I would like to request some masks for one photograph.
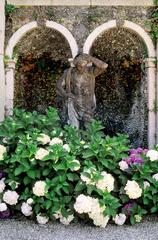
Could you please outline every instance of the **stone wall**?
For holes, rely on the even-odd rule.
[[[118,26],[118,28],[103,33],[94,43],[90,53],[109,63],[108,72],[97,79],[96,83],[97,109],[95,116],[102,121],[105,127],[105,132],[112,135],[118,132],[129,134],[133,145],[137,146],[142,145],[147,146],[148,117],[147,102],[147,76],[143,60],[147,57],[147,50],[142,40],[136,35],[130,32],[130,30],[125,30]],[[31,84],[35,78],[32,78],[29,72],[18,70],[23,69],[22,62],[24,62],[31,52],[33,55],[33,63],[36,67],[35,58],[38,62],[40,58],[46,56],[45,53],[51,52],[49,65],[52,61],[57,61],[63,59],[62,67],[58,65],[57,73],[53,80],[52,86],[55,86],[55,82],[60,76],[64,68],[63,66],[67,67],[67,60],[70,56],[70,49],[65,41],[60,34],[52,30],[45,29],[44,24],[45,20],[50,20],[60,24],[67,28],[72,34],[76,40],[81,52],[87,38],[92,31],[99,26],[104,23],[114,19],[121,23],[121,20],[128,20],[141,26],[150,35],[152,14],[154,7],[148,6],[141,7],[131,6],[82,6],[78,7],[72,6],[33,6],[28,7],[17,7],[13,13],[7,18],[6,25],[6,36],[5,45],[7,45],[9,39],[19,28],[28,23],[36,20],[40,26],[40,28],[29,32],[20,40],[14,50],[14,54],[22,59],[18,66],[16,66],[15,97],[15,103],[19,102],[19,93],[23,87],[23,82],[28,83],[28,78]],[[36,78],[36,86],[41,84]],[[23,105],[16,105],[24,107],[29,105],[26,103]],[[47,93],[50,88],[49,87],[44,89]],[[20,100],[26,102],[26,97]],[[34,99],[32,94],[31,102]],[[48,74],[44,75],[48,77],[50,82]],[[36,76],[40,76],[38,72]],[[64,44],[60,45],[61,41]],[[54,101],[47,101],[53,103]]]
[[[62,6],[60,7],[56,7],[48,6],[50,7],[38,6],[33,7],[17,7],[11,16],[8,18],[6,26],[6,44],[12,35],[12,34],[22,26],[27,23],[36,20],[51,20],[63,25],[70,30],[73,35],[76,39],[79,46],[82,47],[86,39],[91,32],[98,26],[110,20],[117,19],[129,20],[141,26],[148,32],[150,31],[150,24],[152,16],[151,15],[155,7],[139,7],[129,6],[131,7],[116,6],[110,7],[106,6],[98,7],[99,6],[91,7],[66,7]]]

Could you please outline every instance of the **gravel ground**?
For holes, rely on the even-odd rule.
[[[88,225],[76,224],[72,224],[69,226],[65,226],[61,224],[57,223],[50,224],[44,225],[39,225],[32,221],[20,220],[13,219],[9,220],[1,220],[0,227],[0,240],[108,240],[158,240],[158,219],[148,219],[140,223],[133,226],[124,226],[120,227],[115,225],[109,225],[104,229],[93,227]]]

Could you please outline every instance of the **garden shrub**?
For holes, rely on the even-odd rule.
[[[39,114],[35,111],[31,113],[23,110],[15,110],[13,117],[6,118],[0,127],[0,217],[5,218],[21,212],[25,216],[36,219],[38,223],[44,224],[49,221],[57,219],[64,224],[68,224],[72,221],[91,221],[95,226],[105,227],[110,220],[119,225],[129,222],[133,224],[140,221],[145,214],[154,213],[158,213],[158,154],[157,150],[149,150],[140,148],[134,149],[130,149],[128,136],[119,134],[113,137],[105,136],[100,122],[94,120],[86,129],[80,131],[70,126],[61,127],[59,118],[57,112],[54,108],[49,108],[45,114]]]

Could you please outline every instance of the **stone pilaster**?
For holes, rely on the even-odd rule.
[[[14,79],[15,63],[16,63],[15,60],[11,59],[7,61],[6,72],[6,79],[5,96],[5,114],[6,116],[11,115],[12,115],[13,109],[14,90]]]
[[[156,104],[156,83],[155,79],[156,73],[156,58],[154,58],[150,57],[145,60],[145,65],[147,69],[148,87],[148,147],[151,148],[155,145],[156,141],[156,118],[157,112],[155,108]]]
[[[156,52],[157,58],[157,62],[156,77],[156,82],[157,96],[157,119],[156,124],[157,122],[156,127],[156,144],[158,144],[158,41],[157,39]]]
[[[5,99],[5,80],[4,63],[4,47],[5,29],[5,0],[0,0],[0,122],[3,121],[4,117],[4,113]]]

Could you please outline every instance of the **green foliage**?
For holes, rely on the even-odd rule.
[[[158,8],[156,8],[153,12],[152,16],[151,27],[151,34],[154,40],[157,40],[158,38]],[[156,1],[155,0],[156,7],[158,4],[158,2]]]
[[[49,108],[45,115],[34,112],[27,112],[23,110],[15,109],[13,117],[6,118],[0,126],[0,174],[3,170],[6,175],[5,182],[6,186],[5,190],[15,190],[19,195],[18,203],[14,208],[12,205],[13,213],[19,210],[24,202],[31,198],[33,199],[32,210],[35,217],[38,214],[43,214],[51,220],[60,211],[60,217],[68,218],[73,213],[76,218],[95,217],[99,205],[100,212],[98,216],[114,219],[116,215],[121,213],[126,215],[127,221],[133,224],[139,221],[146,213],[158,213],[158,183],[152,176],[158,172],[158,166],[156,161],[151,161],[141,149],[137,149],[142,153],[136,153],[129,156],[129,142],[127,136],[119,134],[113,137],[106,136],[102,133],[103,128],[99,121],[93,121],[85,131],[80,131],[70,126],[66,126],[61,128],[57,111],[53,108]],[[86,216],[75,211],[74,204],[80,196],[91,200],[97,205],[93,207],[93,213],[88,213]],[[133,183],[137,183],[141,191],[141,194],[131,199],[129,194],[125,191],[125,187],[130,180]],[[130,161],[127,169],[121,171],[120,161],[126,161]],[[143,182],[148,181],[149,186],[145,188]],[[41,192],[42,184],[44,184],[44,193]],[[36,190],[34,190],[36,184],[40,184]],[[1,153],[5,147],[7,152]],[[94,224],[98,225],[93,218]],[[0,197],[3,198],[3,192]],[[135,192],[135,189],[130,190]]]
[[[5,12],[7,16],[12,14],[16,8],[14,5],[10,4],[6,4],[5,7]]]
[[[60,126],[59,119],[57,112],[53,108],[49,108],[46,112],[46,115],[39,114],[35,111],[31,113],[32,112],[27,112],[24,110],[15,109],[13,117],[9,117],[5,119],[3,123],[0,126],[0,138],[5,138],[9,147],[10,147],[10,154],[15,150],[20,139],[23,138],[30,139],[29,134],[30,134],[36,137],[41,131],[45,133],[52,132],[56,127]]]
[[[88,21],[91,22],[97,22],[98,21],[98,17],[94,15],[89,15],[88,17]]]
[[[35,11],[33,11],[32,16],[33,19],[36,20],[37,20],[38,17],[38,13]]]
[[[52,8],[48,8],[46,12],[46,13],[49,18],[54,17],[54,12]]]

